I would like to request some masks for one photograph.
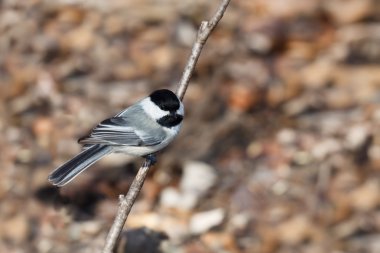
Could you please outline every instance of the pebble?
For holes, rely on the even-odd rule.
[[[313,227],[311,223],[310,219],[305,216],[301,215],[299,215],[288,220],[279,225],[277,229],[277,233],[280,240],[281,241],[286,244],[293,245],[299,244],[300,242],[309,238],[310,237],[310,233]]]
[[[370,133],[369,131],[369,127],[365,125],[361,124],[359,125],[353,125],[355,126],[349,128],[345,139],[346,143],[345,143],[348,148],[352,150],[354,150],[360,147],[366,140]]]
[[[348,1],[342,0],[331,0],[329,1],[323,1],[322,7],[336,22],[341,23],[349,23],[357,21],[362,19],[370,14],[373,10],[372,1],[370,0],[352,0]]]
[[[201,236],[201,241],[206,245],[209,250],[210,248],[212,252],[240,252],[236,243],[235,237],[234,235],[230,233],[220,232],[208,232]]]
[[[190,22],[181,21],[178,25],[176,31],[176,38],[180,44],[184,46],[191,47],[194,40],[196,38],[197,32],[194,27]]]
[[[370,179],[361,186],[357,188],[350,194],[351,200],[350,202],[353,207],[357,210],[362,211],[369,211],[377,207],[380,202],[379,194],[378,194],[380,190],[380,186],[377,179]]]
[[[70,31],[67,35],[62,38],[61,47],[65,48],[80,52],[84,52],[92,47],[95,41],[95,36],[92,30],[91,30],[87,27],[80,27]]]
[[[231,108],[240,112],[246,112],[250,110],[252,108],[259,102],[260,98],[259,91],[252,88],[252,85],[248,84],[239,83],[235,83],[231,88],[231,89],[229,93],[229,104]]]
[[[229,221],[229,227],[234,231],[242,231],[247,228],[248,225],[251,220],[251,216],[253,216],[248,212],[242,212],[235,214]]]
[[[172,208],[176,208],[179,207],[179,203],[181,200],[181,194],[176,188],[172,187],[168,187],[164,189],[161,191],[160,202],[161,206]]]
[[[194,161],[185,163],[183,174],[180,182],[179,189],[173,187],[169,187],[165,189],[161,192],[160,200],[160,204],[164,207],[171,208],[176,208],[182,210],[190,210],[194,208],[198,203],[201,198],[216,184],[217,176],[214,168],[207,164],[202,162]]]
[[[174,188],[169,188],[162,190],[160,202],[162,206],[181,209],[184,210],[190,210],[194,208],[202,197],[214,186],[217,180],[217,176],[214,168],[207,164],[202,162],[192,161],[185,164],[183,173],[178,190]]]
[[[319,89],[324,87],[331,80],[332,76],[331,70],[334,69],[334,65],[332,65],[330,61],[324,60],[319,60],[314,63],[309,65],[302,69],[301,74],[305,83],[305,85],[311,88],[312,89]]]
[[[183,175],[181,179],[180,186],[181,191],[186,192],[193,192],[194,194],[201,195],[205,194],[211,187],[215,185],[217,177],[215,170],[212,166],[203,162],[196,161],[192,161],[186,163],[184,167]]]
[[[319,160],[323,160],[324,159],[329,155],[336,152],[340,151],[342,148],[340,142],[335,139],[331,138],[327,138],[329,139],[325,139],[315,144],[311,151],[313,157]]]
[[[285,129],[281,129],[277,134],[277,139],[281,144],[286,145],[293,145],[296,143],[297,139],[297,134],[295,130],[287,128],[283,128]]]
[[[172,242],[177,242],[181,241],[189,236],[189,228],[188,224],[182,217],[178,217],[174,214],[168,214],[155,212],[137,213],[137,212],[129,216],[125,225],[130,228],[135,228],[146,227],[158,231],[164,231],[168,236]]]
[[[193,234],[201,234],[208,231],[212,228],[222,224],[226,214],[224,209],[220,208],[211,210],[203,212],[197,213],[196,213],[191,217],[190,222],[190,232]]]
[[[380,252],[380,236],[379,232],[374,234],[364,235],[358,236],[352,240],[353,241],[349,243],[349,248],[354,252],[361,252],[376,253]]]
[[[18,243],[25,241],[29,235],[30,226],[27,218],[26,215],[21,213],[10,218],[3,222],[0,229],[0,237],[6,238],[7,239],[13,242]]]

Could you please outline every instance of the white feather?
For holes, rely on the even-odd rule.
[[[143,109],[147,114],[148,115],[155,120],[157,120],[169,114],[169,112],[161,109],[153,102],[151,101],[150,97],[147,97],[139,102],[139,103]]]
[[[180,107],[177,111],[177,114],[184,116],[184,107],[182,102],[180,102]]]

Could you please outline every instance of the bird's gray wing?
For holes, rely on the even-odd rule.
[[[155,122],[149,122],[149,120],[145,120],[145,122],[137,117],[114,117],[107,119],[103,121],[93,129],[90,135],[79,140],[79,143],[87,145],[90,144],[121,145],[132,146],[151,146],[156,145],[160,143],[164,140],[166,136],[164,132],[160,129],[155,129]],[[148,129],[145,131],[142,129]],[[137,114],[131,114],[134,115],[139,115]]]

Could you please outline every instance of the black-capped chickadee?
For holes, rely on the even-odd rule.
[[[167,146],[179,132],[184,115],[184,106],[177,96],[172,91],[165,89],[161,89],[153,92],[147,97],[124,110],[115,116],[103,121],[94,128],[89,136],[81,138],[78,142],[85,146],[82,152],[56,169],[50,174],[48,179],[53,185],[62,186],[68,183],[79,174],[104,156],[111,153],[124,153],[137,156],[148,156],[153,154]]]

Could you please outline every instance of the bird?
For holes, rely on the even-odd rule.
[[[51,172],[47,180],[52,184],[59,187],[64,186],[89,167],[105,156],[112,153],[123,153],[135,156],[145,157],[152,165],[155,161],[155,154],[169,144],[176,137],[180,130],[184,116],[184,105],[175,93],[167,89],[160,89],[154,91],[147,97],[137,102],[110,118],[104,120],[94,127],[88,136],[80,138],[78,142],[83,145],[83,149],[80,153]]]

